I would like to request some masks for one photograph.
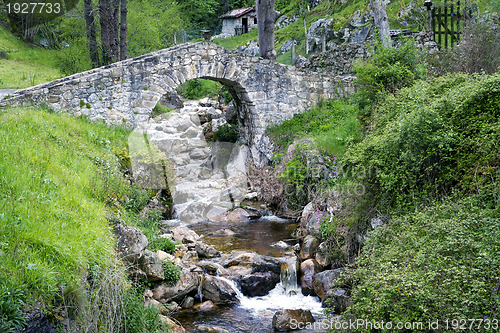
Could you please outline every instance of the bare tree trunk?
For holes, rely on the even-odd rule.
[[[120,60],[125,60],[127,57],[127,0],[121,0],[120,25]]]
[[[119,40],[119,33],[120,29],[119,24],[120,2],[120,0],[111,0],[111,17],[110,28],[111,32],[110,39],[110,44],[112,52],[112,56],[113,62],[117,62],[119,59],[119,53],[120,55],[119,48],[120,43]]]
[[[256,6],[258,26],[258,40],[259,46],[260,56],[266,59],[276,60],[276,52],[274,46],[274,27],[275,23],[278,18],[280,13],[274,9],[274,0],[256,0]]]
[[[97,46],[96,33],[92,3],[92,0],[84,0],[84,14],[86,23],[87,33],[87,37],[92,65],[95,67],[99,67],[99,58]]]
[[[103,53],[103,61],[105,65],[111,62],[111,58],[110,35],[110,15],[109,0],[99,0],[100,25],[101,27],[101,45]]]
[[[378,28],[381,40],[384,46],[390,47],[392,43],[390,37],[389,27],[389,23],[386,11],[386,7],[388,3],[388,0],[370,0],[370,5],[373,13],[374,21],[375,26]]]

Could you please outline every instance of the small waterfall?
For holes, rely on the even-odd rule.
[[[301,293],[301,290],[297,282],[297,261],[295,256],[287,258],[287,262],[282,265],[281,270],[280,279],[284,289],[287,296],[297,295]]]

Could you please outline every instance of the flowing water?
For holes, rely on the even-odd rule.
[[[291,249],[280,249],[270,246],[279,241],[284,241],[291,246],[297,242],[289,236],[298,224],[271,216],[244,223],[201,223],[190,226],[200,235],[204,235],[203,241],[226,253],[235,250],[255,251],[259,254],[277,257],[283,262],[281,273],[281,282],[265,296],[253,297],[244,296],[233,281],[227,280],[237,292],[241,304],[229,306],[218,306],[216,310],[205,312],[191,310],[184,310],[174,315],[174,318],[181,322],[188,332],[196,332],[197,325],[217,326],[232,332],[272,333],[272,319],[276,311],[284,309],[297,309],[310,310],[317,322],[323,318],[320,299],[313,296],[304,296],[297,282],[297,263],[295,255]],[[217,232],[222,229],[228,229],[236,234],[229,236],[217,236]]]

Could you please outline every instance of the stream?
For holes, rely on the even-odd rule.
[[[281,274],[281,282],[265,296],[247,297],[242,294],[235,282],[229,280],[237,291],[240,304],[219,306],[216,310],[206,312],[189,309],[178,312],[173,317],[181,323],[188,332],[197,332],[196,328],[200,325],[221,327],[231,332],[247,332],[264,333],[273,332],[272,321],[275,312],[284,309],[297,309],[310,310],[317,322],[323,319],[323,310],[319,298],[314,296],[304,296],[297,282],[296,256],[291,248],[298,240],[291,238],[291,233],[298,226],[295,222],[279,218],[273,215],[268,215],[253,221],[245,222],[237,222],[211,223],[203,222],[188,226],[202,237],[203,242],[213,246],[218,250],[226,254],[232,251],[253,251],[261,255],[272,256],[283,262]],[[270,246],[282,240],[290,246],[286,249]],[[220,230],[228,229],[235,233],[230,235],[219,235]],[[303,332],[313,332],[313,330],[303,330]],[[316,329],[314,332],[321,332]]]
[[[204,128],[224,120],[222,111],[217,109],[217,105],[199,101],[184,101],[184,107],[165,116],[154,119],[144,127],[134,132],[129,144],[135,177],[145,187],[151,185],[160,189],[166,177],[173,202],[173,211],[178,220],[170,220],[176,225],[187,227],[201,237],[200,241],[220,252],[218,257],[209,256],[203,260],[213,267],[220,267],[208,274],[199,264],[197,269],[202,279],[213,274],[235,295],[237,304],[217,304],[212,310],[202,311],[189,306],[171,315],[189,332],[243,332],[262,333],[273,332],[273,317],[277,311],[287,309],[309,310],[316,321],[321,321],[323,309],[319,298],[315,296],[304,296],[297,282],[297,256],[292,248],[299,241],[290,236],[297,226],[296,221],[286,220],[272,214],[263,203],[245,200],[247,189],[247,162],[248,146],[219,142],[211,143],[205,140]],[[199,259],[193,244],[190,248],[185,246],[187,253],[180,257],[185,268],[189,271],[192,257]],[[198,305],[204,300],[201,284],[205,289],[205,281],[199,282],[197,295],[191,294]],[[243,257],[247,262],[234,265],[226,262]],[[161,301],[164,291],[159,287],[154,292]],[[179,291],[189,287],[190,280],[186,277],[184,286],[179,286]],[[145,162],[144,156],[151,156],[148,161],[163,160],[154,164]],[[201,329],[200,326],[216,327],[220,330]],[[246,290],[237,285],[236,281],[241,284],[245,283]],[[249,265],[261,265],[258,269]],[[261,260],[259,264],[251,260]],[[151,152],[160,152],[156,156]],[[250,297],[244,295],[259,295]]]

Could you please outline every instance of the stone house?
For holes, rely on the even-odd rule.
[[[231,11],[225,14],[220,16],[220,18],[222,21],[222,34],[227,35],[233,36],[248,33],[250,29],[257,26],[257,19],[255,7],[251,7],[247,8],[236,9]]]

